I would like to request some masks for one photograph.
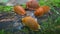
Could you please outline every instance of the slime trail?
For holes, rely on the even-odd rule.
[[[36,19],[37,21],[37,18],[35,18],[34,11],[26,11],[27,15],[26,13],[26,16],[30,16]]]

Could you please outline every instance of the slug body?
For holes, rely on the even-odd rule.
[[[30,29],[34,31],[38,31],[39,28],[40,30],[40,26],[36,20],[30,16],[25,16],[27,17],[22,18],[22,23],[26,26],[30,28]]]
[[[44,13],[48,13],[48,12],[50,9],[50,7],[48,6],[42,6],[43,10],[44,8]]]
[[[24,9],[20,6],[14,6],[14,12],[20,15],[25,15],[26,13]]]
[[[27,8],[31,10],[35,10],[35,9],[39,8],[39,5],[37,1],[35,0],[31,0],[26,3]]]
[[[40,17],[47,13],[49,13],[47,12],[51,9],[47,6],[44,6],[40,7],[37,9],[36,10],[34,13],[34,15]]]

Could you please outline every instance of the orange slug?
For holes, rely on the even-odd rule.
[[[34,13],[34,15],[39,17],[43,16],[44,12],[44,9],[41,7],[37,9],[36,10]]]
[[[50,9],[49,6],[43,6],[41,7],[40,7],[37,9],[36,10],[34,13],[34,15],[40,17],[44,15],[46,12],[47,14]]]
[[[50,9],[50,7],[48,6],[42,6],[44,10],[44,13],[47,13]]]
[[[25,15],[26,13],[24,9],[25,8],[20,7],[22,6],[16,5],[18,6],[14,6],[14,8],[13,8],[15,13],[19,14],[20,15]]]
[[[31,10],[35,10],[35,9],[39,8],[39,6],[38,2],[34,1],[36,0],[32,0],[26,3],[27,8]]]
[[[30,16],[25,16],[27,17],[22,18],[22,23],[26,26],[30,28],[30,30],[37,31],[38,31],[39,28],[40,30],[40,26],[36,20]]]

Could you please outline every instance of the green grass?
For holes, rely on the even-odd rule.
[[[1,31],[0,29],[0,34],[4,34],[5,33],[3,29]]]
[[[0,13],[4,12],[8,13],[11,12],[13,7],[11,6],[0,6]]]
[[[40,0],[39,3],[42,7],[42,5],[46,5],[51,4],[49,5],[60,7],[60,0]]]

